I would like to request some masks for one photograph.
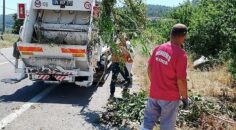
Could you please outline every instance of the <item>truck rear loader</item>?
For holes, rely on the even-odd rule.
[[[19,56],[16,56],[16,72],[20,73],[23,75],[27,75],[30,80],[36,81],[59,82],[65,82],[74,83],[78,85],[87,87],[92,85],[96,81],[101,80],[109,65],[111,57],[110,54],[109,47],[100,40],[94,21],[94,11],[97,11],[96,2],[96,0],[32,0],[23,25],[20,31],[20,38],[15,47],[14,51],[19,53]],[[22,61],[23,66],[19,68],[18,60]]]

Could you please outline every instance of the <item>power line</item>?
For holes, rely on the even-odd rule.
[[[10,8],[8,8],[10,7],[5,7],[5,9],[16,11],[18,10]],[[0,8],[4,9],[3,8],[3,6],[0,6]]]

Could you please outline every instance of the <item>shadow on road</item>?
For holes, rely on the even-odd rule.
[[[42,100],[41,99],[40,103],[48,103],[65,104],[72,104],[72,106],[84,106],[88,104],[91,100],[92,99],[92,95],[96,92],[98,87],[94,86],[88,87],[80,87],[74,84],[65,83],[61,83],[63,84],[58,85],[55,89]]]
[[[59,84],[58,84],[54,90],[53,90],[45,97],[40,101],[37,103],[47,103],[66,104],[71,104],[74,106],[83,106],[89,103],[93,94],[95,93],[98,87],[94,86],[88,87],[88,88],[76,86],[75,84],[63,83]],[[3,102],[28,102],[31,98],[35,96],[53,84],[49,84],[41,82],[35,82],[31,85],[29,85],[17,90],[16,92],[10,95],[4,95],[0,96],[0,101]]]
[[[0,102],[25,102],[29,101],[29,100],[40,92],[47,88],[49,85],[50,84],[45,84],[42,82],[35,82],[31,85],[29,85],[22,87],[12,94],[10,95],[4,95],[0,96]],[[7,87],[9,87],[8,85]]]
[[[99,111],[93,111],[89,110],[88,112],[82,112],[80,115],[84,117],[85,121],[92,124],[95,129],[96,127],[96,130],[110,130],[111,128],[111,127],[103,125],[101,125],[99,120],[101,112]]]
[[[97,92],[104,92],[103,88],[101,88],[102,90],[97,91],[99,86],[93,86],[85,88],[86,87],[80,87],[73,84],[66,83],[62,83],[62,84],[57,85],[55,89],[53,89],[50,93],[37,103],[48,104],[67,104],[72,106],[73,107],[78,107],[79,111],[78,116],[83,117],[83,119],[94,127],[100,130],[108,130],[110,129],[104,127],[99,124],[99,116],[102,112],[96,111],[96,108],[90,111],[88,107],[93,98],[96,98],[96,96],[92,96]],[[48,84],[41,82],[34,82],[32,85],[26,86],[19,89],[17,91],[10,95],[4,95],[0,96],[0,102],[4,103],[19,102],[27,102],[32,98],[38,94],[42,92],[47,88],[53,84]],[[95,107],[96,105],[96,100],[95,102]],[[99,106],[97,107],[101,107],[103,106]],[[103,93],[102,96],[104,96]],[[96,99],[99,100],[101,99]],[[108,100],[104,101],[105,102]],[[94,105],[94,100],[93,103]]]

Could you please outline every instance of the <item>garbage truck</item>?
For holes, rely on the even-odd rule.
[[[74,83],[79,86],[83,86],[87,87],[92,85],[95,82],[101,81],[109,66],[111,57],[109,46],[103,43],[98,34],[98,30],[94,23],[94,13],[98,7],[96,0],[31,0],[30,7],[28,11],[23,25],[20,30],[20,37],[14,48],[14,52],[17,54],[16,59],[16,72],[26,76],[31,80],[35,81],[56,82],[65,82]],[[21,60],[23,65],[18,65]]]

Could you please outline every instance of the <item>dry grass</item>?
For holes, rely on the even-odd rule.
[[[194,70],[191,68],[188,69],[188,80],[189,78],[188,86],[189,90],[196,94],[200,94],[204,96],[211,96],[216,97],[224,95],[230,96],[233,99],[235,99],[236,94],[236,90],[235,88],[231,88],[232,83],[233,83],[231,75],[228,71],[227,73],[227,68],[223,66],[218,66],[220,67],[216,67],[210,71],[203,72],[196,70]]]
[[[200,128],[198,129],[203,130],[214,130],[212,129],[217,130],[236,130],[236,126],[234,126],[231,124],[225,124],[227,123],[223,120],[221,120],[210,115],[207,115],[203,114],[201,118],[202,122],[202,124]],[[225,117],[220,117],[223,118]]]
[[[227,100],[229,104],[236,107],[236,102],[235,104],[236,98],[236,88],[233,88],[232,85],[233,83],[231,74],[228,72],[226,67],[224,66],[220,66],[216,67],[209,71],[202,72],[197,70],[192,69],[191,65],[188,70],[188,79],[189,79],[188,83],[188,87],[191,92],[195,94],[199,94],[206,97],[215,97],[216,99]],[[206,117],[206,123],[207,125],[212,124],[212,127],[217,127],[215,126],[219,125],[219,130],[222,130],[220,124],[227,123],[221,120],[215,119],[210,117]],[[230,124],[226,125],[229,127],[227,130],[236,130],[236,126],[234,125],[230,126]],[[206,130],[210,130],[211,126],[210,125],[209,129],[203,129]]]
[[[3,37],[4,40],[0,39],[0,48],[11,47],[13,44],[14,43],[17,41],[18,37],[17,35],[11,34],[4,34]]]
[[[147,64],[148,58],[144,56],[142,56],[140,50],[137,50],[136,54],[134,59],[133,68],[134,82],[139,88],[139,89],[146,90],[148,93],[149,91],[150,83],[147,72]]]

